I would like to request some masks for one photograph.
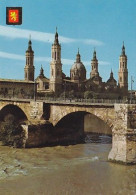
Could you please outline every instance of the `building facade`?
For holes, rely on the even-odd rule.
[[[34,82],[32,81],[19,80],[9,79],[0,79],[0,98],[8,98],[6,99],[13,98],[18,98],[22,99],[22,98],[24,99],[29,98],[31,98],[29,99],[34,98],[35,89],[34,88]]]
[[[24,69],[24,80],[18,80],[0,79],[0,94],[6,94],[3,96],[13,96],[20,97],[24,98],[28,96],[30,97],[34,97],[34,94],[37,90],[37,95],[43,93],[44,95],[49,94],[56,96],[66,95],[69,97],[82,97],[86,98],[88,97],[83,95],[91,93],[89,97],[106,98],[122,98],[128,96],[128,78],[127,57],[125,51],[125,47],[123,42],[121,54],[119,60],[118,83],[114,78],[113,71],[111,71],[109,78],[107,82],[103,82],[99,72],[99,62],[97,56],[96,50],[94,50],[93,55],[91,62],[91,67],[90,78],[86,79],[86,68],[81,60],[81,56],[78,48],[78,50],[75,61],[70,70],[70,77],[66,76],[62,70],[61,55],[61,46],[59,42],[59,36],[56,28],[55,38],[51,48],[50,78],[50,79],[45,77],[43,68],[42,66],[39,75],[35,80],[34,52],[32,49],[32,43],[30,39],[28,43],[28,48],[26,51],[26,63]]]

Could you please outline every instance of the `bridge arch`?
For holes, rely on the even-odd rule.
[[[104,123],[106,122],[102,120],[95,115],[92,114],[88,112],[82,111],[75,111],[77,112],[73,112],[66,115],[59,121],[58,122],[55,126],[55,127],[59,128],[63,128],[68,130],[68,131],[73,129],[73,131],[77,130],[84,133],[96,133],[112,135],[112,128],[108,125],[110,124]]]
[[[85,112],[93,115],[105,122],[111,129],[113,128],[114,120],[114,114],[115,116],[114,110],[114,106],[112,107],[91,107],[75,106],[67,105],[69,106],[57,105],[51,105],[50,114],[50,120],[53,124],[55,127],[59,121],[66,116],[71,113],[80,112]]]
[[[23,110],[18,106],[13,104],[8,104],[4,106],[3,107],[0,111],[0,121],[4,121],[4,120],[7,115],[11,115],[14,116],[15,120],[18,121],[22,121],[27,120],[27,117]]]

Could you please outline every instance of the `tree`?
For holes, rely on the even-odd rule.
[[[25,147],[26,137],[26,135],[23,129],[20,124],[18,124],[13,115],[9,114],[5,117],[5,118],[3,122],[1,122],[0,127],[0,140],[2,141],[3,145],[13,146],[19,148]]]
[[[84,92],[84,98],[87,99],[92,99],[93,97],[93,92],[91,91],[88,91]]]
[[[70,98],[74,98],[75,97],[75,93],[74,90],[69,91],[69,95],[68,93],[69,97]]]

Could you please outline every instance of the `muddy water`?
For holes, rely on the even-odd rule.
[[[128,195],[132,195],[136,194],[136,166],[126,166],[107,162],[107,158],[108,154],[111,148],[111,138],[106,136],[101,136],[97,137],[88,135],[86,138],[86,144],[81,144],[70,146],[61,146],[40,148],[26,149],[16,149],[3,146],[0,146],[0,195],[7,195],[5,194],[16,195],[21,194],[28,195],[40,195],[38,194],[47,195],[92,195],[102,194],[107,195],[117,194]]]

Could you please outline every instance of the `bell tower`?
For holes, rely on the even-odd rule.
[[[94,48],[93,57],[93,59],[91,61],[91,70],[90,77],[92,78],[96,75],[98,74],[98,61],[96,56],[96,52]]]
[[[127,61],[127,57],[125,53],[125,49],[124,42],[123,43],[122,50],[119,60],[119,65],[118,80],[119,88],[120,88],[123,95],[127,95],[128,91],[128,76]]]
[[[51,53],[52,59],[50,65],[50,90],[56,93],[57,94],[61,93],[62,89],[62,71],[61,54],[61,44],[60,46],[58,38],[57,27],[56,30],[54,42],[52,45]]]
[[[30,81],[34,81],[34,72],[35,70],[33,62],[34,64],[34,51],[32,49],[32,44],[31,39],[30,37],[28,44],[28,49],[26,51],[26,64],[24,70],[25,76],[25,80]]]

